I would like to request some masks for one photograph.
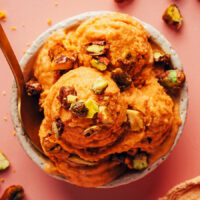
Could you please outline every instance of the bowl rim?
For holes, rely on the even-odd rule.
[[[182,123],[178,130],[176,137],[172,146],[168,153],[160,158],[149,167],[142,172],[130,173],[126,173],[118,178],[107,184],[97,188],[110,188],[115,187],[133,182],[142,178],[151,172],[159,166],[169,155],[174,148],[180,137],[182,133],[184,125],[186,120],[188,107],[188,87],[186,81],[185,84],[181,91],[179,103],[180,107],[180,112]],[[44,171],[49,175],[57,179],[64,181],[69,182],[68,180],[62,177],[55,175],[50,174],[45,171],[45,164],[50,161],[38,151],[32,144],[29,138],[26,134],[20,122],[17,110],[17,88],[14,80],[12,85],[10,103],[11,115],[17,137],[21,145],[29,157]],[[110,13],[115,13],[117,12],[105,11],[91,11],[93,12],[88,12],[68,18],[67,19],[56,24],[41,34],[32,44],[25,55],[23,57],[20,62],[20,67],[24,70],[27,64],[31,57],[33,57],[48,38],[54,31],[72,26],[78,24],[87,19],[93,17]],[[140,20],[135,17],[132,17],[141,23],[150,35],[152,40],[156,43],[167,53],[171,54],[171,61],[174,68],[177,69],[183,70],[181,62],[178,55],[172,47],[168,40],[156,29],[152,26]]]

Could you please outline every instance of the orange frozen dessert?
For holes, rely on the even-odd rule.
[[[140,23],[128,15],[116,13],[112,13],[89,19],[69,29],[60,30],[53,33],[39,51],[34,67],[34,78],[27,82],[26,88],[29,95],[40,96],[40,105],[44,112],[44,118],[40,128],[39,134],[42,148],[53,164],[58,173],[74,184],[86,187],[97,187],[108,183],[127,171],[135,172],[146,169],[169,151],[174,142],[179,127],[181,123],[178,104],[176,100],[178,93],[185,81],[185,77],[182,71],[173,69],[170,62],[170,55],[166,54],[162,49],[152,42],[150,36]]]

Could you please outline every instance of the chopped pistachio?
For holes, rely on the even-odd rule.
[[[70,103],[75,103],[77,99],[77,96],[73,95],[68,95],[67,98],[67,102]]]
[[[169,65],[170,63],[170,55],[168,54],[166,54],[160,51],[155,51],[154,54],[154,63],[156,64],[160,64]]]
[[[1,198],[0,199],[3,200],[20,200],[24,199],[24,190],[22,186],[18,185],[13,185],[9,187],[4,191],[4,192]]]
[[[127,113],[129,124],[130,122],[131,130],[136,132],[140,131],[144,129],[144,124],[143,117],[142,113],[136,110],[131,110],[127,109]]]
[[[92,86],[92,90],[97,94],[102,94],[104,91],[108,86],[108,82],[104,79],[101,77],[100,77],[96,79]]]
[[[52,123],[52,130],[54,133],[57,139],[59,137],[57,125],[55,121]]]
[[[121,92],[125,90],[132,84],[132,80],[129,74],[125,72],[120,68],[116,68],[116,69],[112,71],[112,75],[111,76],[112,78],[116,83],[120,89]]]
[[[0,171],[7,169],[10,165],[10,163],[6,157],[1,151],[0,154]]]
[[[72,56],[61,55],[55,59],[51,64],[51,69],[54,70],[68,70],[73,68],[76,60],[76,58]]]
[[[136,154],[133,160],[133,169],[138,170],[142,170],[148,167],[148,158],[146,154],[144,153],[140,153]]]
[[[68,159],[68,160],[77,164],[83,165],[92,166],[96,165],[96,162],[92,162],[84,160],[79,157],[75,155],[71,155]]]
[[[95,59],[93,58],[90,62],[91,66],[99,70],[100,71],[105,71],[107,69],[107,65],[106,65],[99,60],[100,59]]]
[[[102,129],[98,126],[94,125],[95,126],[92,126],[88,128],[83,131],[83,135],[86,137],[88,137],[100,131]]]
[[[169,5],[165,12],[164,11],[163,17],[162,17],[165,22],[170,25],[176,28],[177,30],[181,28],[183,20],[183,18],[178,7],[176,6],[178,5],[172,4],[170,5]]]
[[[159,83],[165,87],[169,88],[170,89],[180,89],[183,85],[185,81],[185,76],[183,72],[179,70],[167,70],[167,71],[162,73],[159,77]]]
[[[98,113],[99,109],[98,105],[97,104],[94,100],[90,99],[88,99],[85,103],[86,108],[88,109],[88,113],[86,117],[89,118],[93,118],[96,113]]]
[[[109,112],[108,111],[107,107],[105,106],[100,106],[99,108],[98,117],[101,121],[103,124],[112,124],[113,122],[113,120]]]
[[[106,45],[106,41],[95,41],[93,42],[88,45],[87,44],[86,50],[90,55],[95,56],[99,56],[105,54],[108,48],[108,45]]]
[[[89,112],[89,110],[86,106],[84,102],[78,101],[80,102],[78,102],[71,104],[71,107],[70,108],[75,115],[82,117],[87,117],[87,116]]]
[[[104,46],[92,44],[93,45],[88,46],[86,50],[89,51],[87,52],[93,55],[100,55],[104,54],[104,51],[105,47]]]
[[[53,120],[52,126],[52,130],[56,137],[57,138],[59,138],[62,133],[63,133],[64,129],[64,125],[60,118],[56,118],[54,122]]]

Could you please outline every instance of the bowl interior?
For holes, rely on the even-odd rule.
[[[28,80],[32,74],[32,70],[35,59],[39,50],[44,43],[51,34],[55,31],[59,29],[66,28],[80,23],[89,18],[104,14],[109,12],[107,11],[100,11],[98,12],[90,12],[84,13],[80,15],[72,17],[61,22],[55,25],[39,36],[33,43],[24,56],[20,62],[21,67],[24,71],[25,80]],[[128,172],[106,185],[102,186],[104,188],[109,188],[114,187],[132,182],[137,180],[143,177],[149,173],[153,170],[162,162],[166,159],[176,144],[181,135],[184,125],[186,118],[187,113],[188,97],[188,93],[187,84],[186,82],[183,88],[178,99],[180,107],[180,112],[182,123],[182,125],[180,126],[173,145],[168,153],[158,160],[151,166],[145,170],[141,172],[132,173]],[[14,126],[19,140],[22,146],[28,155],[40,168],[44,170],[45,164],[51,162],[33,147],[29,138],[26,134],[21,125],[17,110],[17,89],[14,81],[11,93],[11,113]],[[158,31],[150,25],[143,22],[136,18],[142,24],[149,33],[152,40],[156,43],[167,53],[171,54],[171,61],[174,68],[177,69],[183,70],[181,62],[177,54],[174,50],[171,45],[165,37]],[[63,181],[67,181],[65,178],[55,175],[50,175]]]

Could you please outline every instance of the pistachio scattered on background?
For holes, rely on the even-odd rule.
[[[15,185],[8,187],[5,191],[0,199],[1,200],[22,200],[24,197],[24,190],[22,186],[18,185]]]
[[[2,171],[6,169],[10,166],[10,162],[9,161],[6,157],[1,151],[0,154],[0,171]]]
[[[176,4],[173,4],[169,5],[167,9],[165,11],[162,17],[165,22],[169,25],[173,27],[177,30],[179,30],[181,27],[183,22],[183,18],[179,9],[177,5]]]

